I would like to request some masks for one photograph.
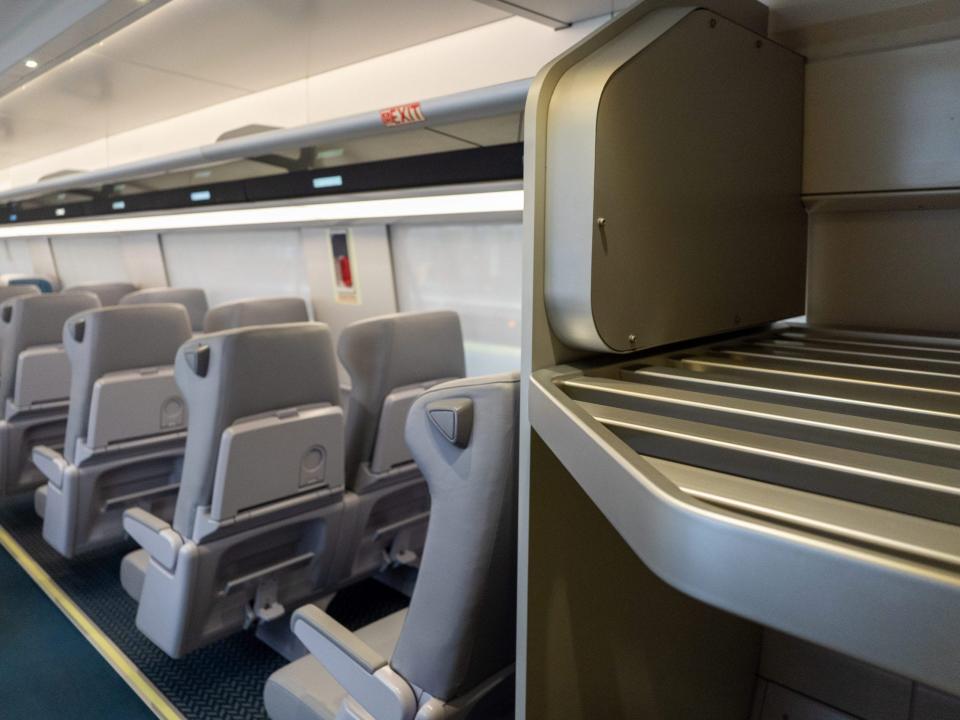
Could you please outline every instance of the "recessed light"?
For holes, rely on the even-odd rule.
[[[27,59],[24,64],[29,69],[36,69],[39,65],[38,61],[31,59]]]
[[[312,182],[313,188],[318,189],[340,187],[343,185],[343,179],[341,175],[334,175],[330,176],[314,177]]]

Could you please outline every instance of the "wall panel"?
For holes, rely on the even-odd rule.
[[[396,297],[387,231],[386,226],[369,225],[353,227],[348,231],[354,282],[358,290],[356,302],[341,302],[335,291],[335,276],[329,228],[310,227],[302,229],[304,261],[312,299],[315,318],[329,325],[336,343],[343,328],[352,322],[375,316],[397,312]],[[341,382],[349,385],[349,378],[341,367]]]

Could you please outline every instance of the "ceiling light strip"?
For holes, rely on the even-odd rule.
[[[416,197],[408,197],[246,208],[85,219],[52,222],[0,225],[0,239],[34,237],[122,233],[283,224],[302,224],[376,220],[381,219],[519,212],[523,210],[523,190],[518,190],[499,191]]]

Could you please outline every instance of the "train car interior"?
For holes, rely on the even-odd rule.
[[[952,303],[960,294],[960,2],[933,0],[0,0],[0,718],[332,720],[960,720],[960,321]]]

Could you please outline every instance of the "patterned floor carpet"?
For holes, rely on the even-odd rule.
[[[239,633],[177,660],[170,659],[135,628],[136,604],[120,586],[119,570],[122,557],[136,546],[125,543],[68,562],[51,549],[42,538],[42,520],[34,513],[31,496],[0,501],[0,523],[71,598],[140,669],[185,717],[191,720],[242,720],[266,718],[261,698],[266,678],[287,661],[249,633]],[[368,580],[340,592],[327,611],[348,628],[355,629],[406,606],[408,600],[404,595],[374,580]],[[51,686],[70,668],[50,667]]]

